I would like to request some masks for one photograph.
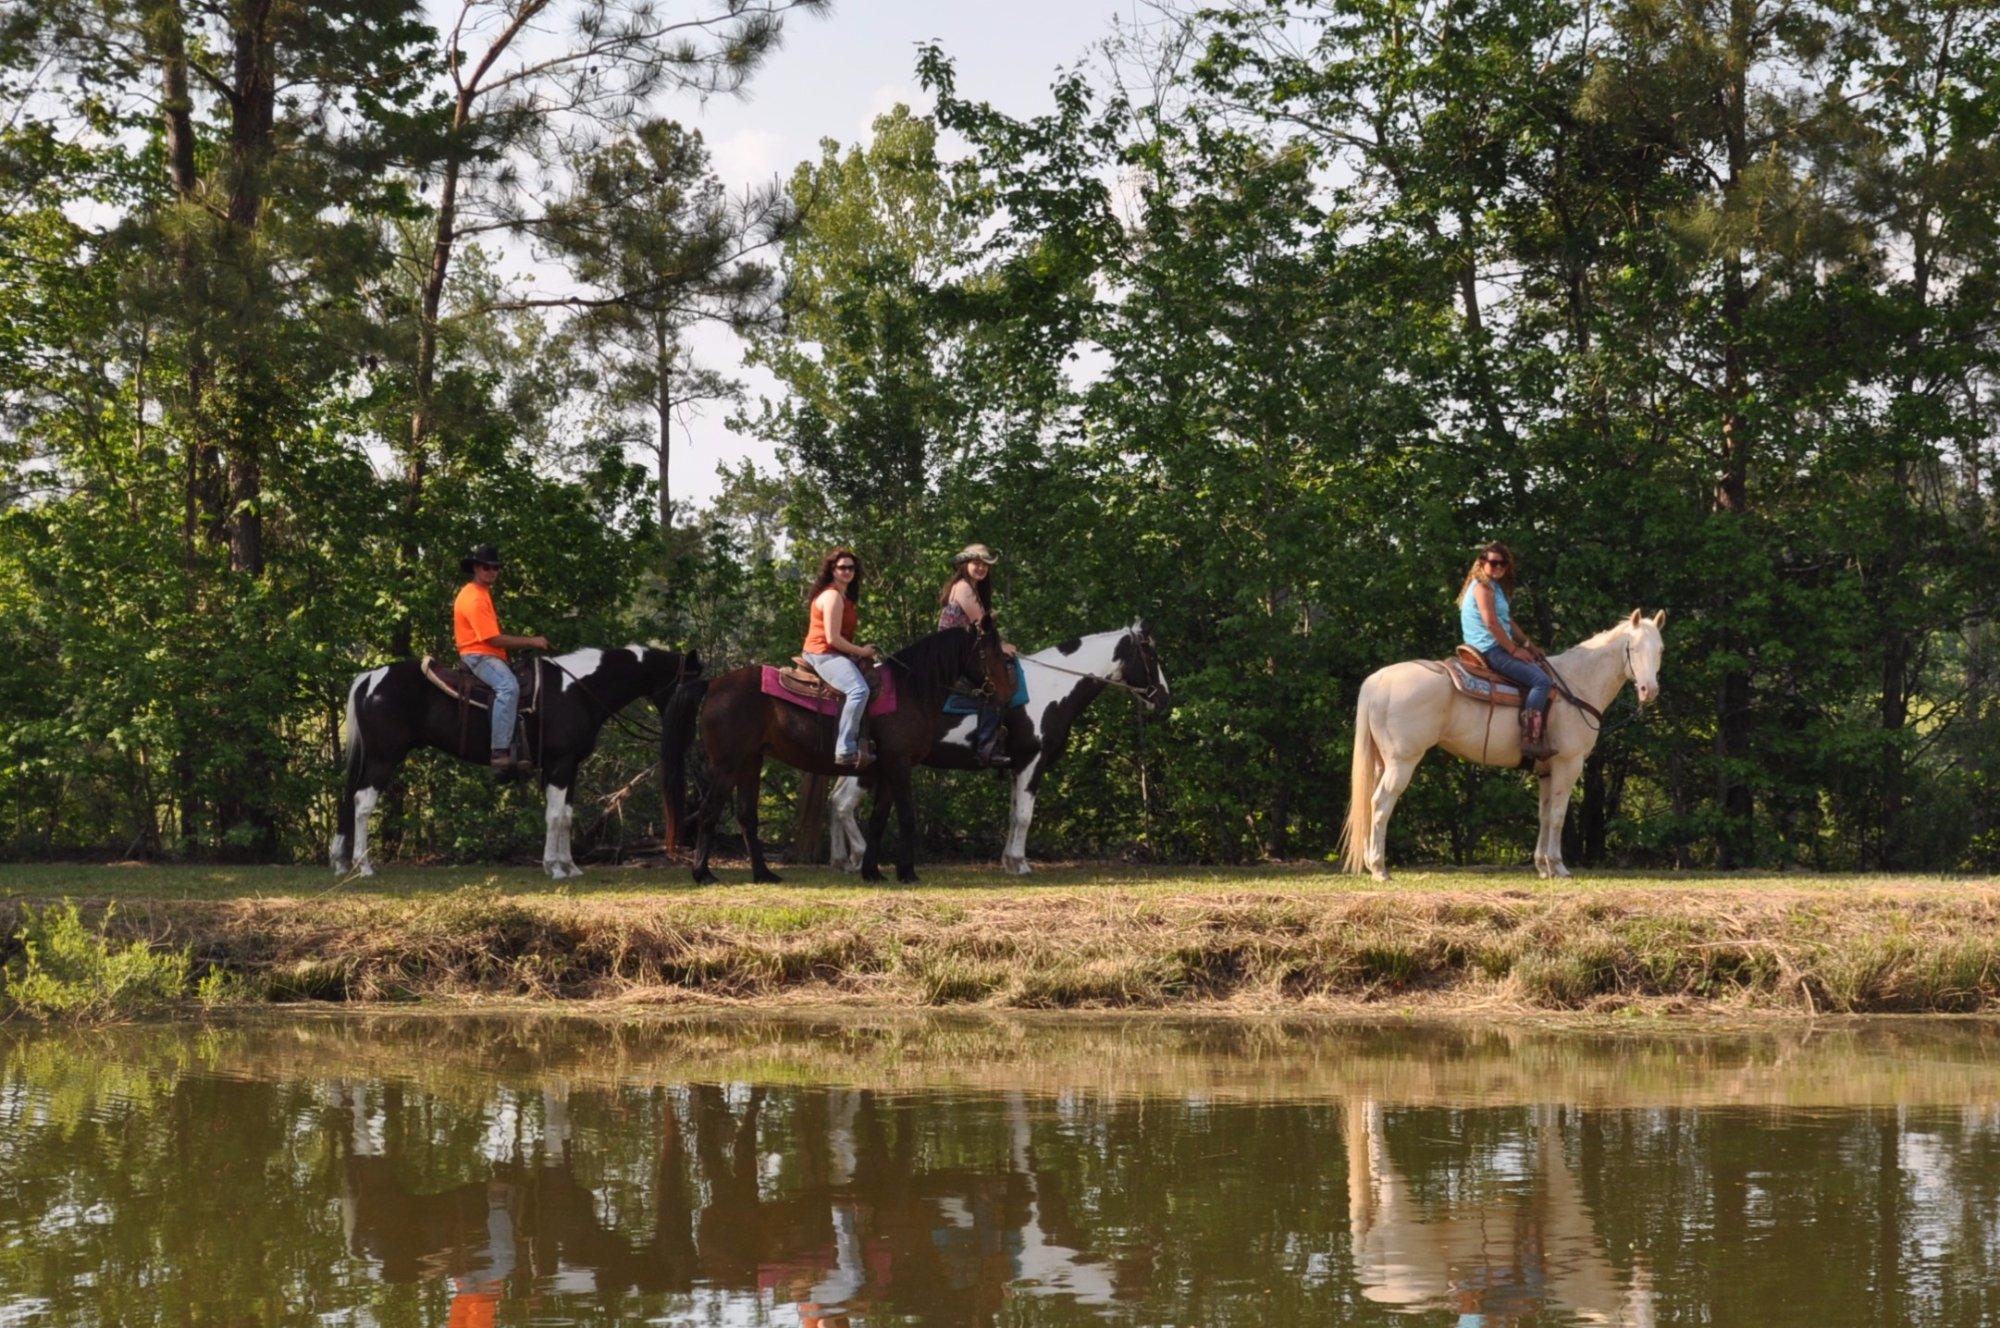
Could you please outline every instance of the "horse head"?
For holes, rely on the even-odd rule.
[[[1662,630],[1666,617],[1664,608],[1648,619],[1638,608],[1620,627],[1625,636],[1625,661],[1627,674],[1634,682],[1639,703],[1643,706],[1656,701],[1659,691],[1658,676],[1664,653]]]
[[[642,663],[648,674],[648,695],[655,705],[664,710],[682,683],[701,678],[703,666],[698,651],[690,649],[684,653],[650,646],[642,655]]]
[[[1135,619],[1113,653],[1118,668],[1114,679],[1129,688],[1145,706],[1149,715],[1162,715],[1172,710],[1172,695],[1148,627],[1142,619]]]

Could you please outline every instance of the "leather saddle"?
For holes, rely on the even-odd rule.
[[[801,654],[793,657],[790,665],[778,667],[779,684],[787,691],[808,701],[844,701],[844,694],[822,679],[805,655]],[[875,674],[879,664],[872,662],[858,663],[864,679],[869,685],[871,692],[875,691]]]
[[[1522,689],[1491,669],[1472,646],[1460,644],[1450,658],[1436,662],[1450,679],[1455,689],[1469,698],[1498,706],[1517,708],[1523,705],[1524,695]]]
[[[493,689],[462,665],[444,663],[427,654],[420,663],[423,676],[459,704],[474,709],[491,710]],[[537,657],[528,656],[510,662],[510,666],[520,685],[520,704],[516,714],[523,715],[535,713],[539,703],[542,670],[536,667]]]

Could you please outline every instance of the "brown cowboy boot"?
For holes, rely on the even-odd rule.
[[[1546,759],[1554,754],[1553,749],[1547,742],[1546,729],[1547,710],[1531,710],[1524,707],[1521,713],[1521,750],[1523,759],[1537,761]]]
[[[845,772],[858,773],[867,769],[875,763],[876,756],[873,741],[863,738],[860,742],[856,755],[852,758],[847,760],[836,759],[836,769]]]
[[[511,747],[491,748],[490,769],[496,779],[505,782],[513,779],[524,772],[524,766],[517,759]]]

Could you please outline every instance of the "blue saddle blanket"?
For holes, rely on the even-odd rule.
[[[1008,660],[1014,682],[1014,691],[1005,708],[1025,705],[1029,698],[1024,669],[1018,658]],[[954,692],[948,696],[943,709],[945,714],[977,714],[978,705],[976,699]]]

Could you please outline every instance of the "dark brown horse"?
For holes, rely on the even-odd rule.
[[[714,829],[726,801],[733,791],[756,882],[777,882],[780,878],[768,868],[757,833],[757,807],[764,758],[767,753],[803,771],[827,775],[845,773],[834,765],[835,719],[763,693],[760,665],[748,665],[719,676],[703,690],[699,682],[684,684],[673,701],[674,710],[700,701],[698,729],[709,770],[709,783],[695,816],[697,860],[692,872],[698,885],[716,881],[709,864]],[[997,631],[952,627],[927,636],[889,657],[882,667],[893,674],[898,706],[892,713],[866,718],[863,732],[875,741],[877,796],[871,810],[861,874],[864,881],[881,881],[878,861],[890,800],[894,800],[900,832],[897,877],[906,883],[918,880],[914,867],[915,815],[910,786],[912,768],[928,754],[938,728],[938,719],[953,684],[963,681],[991,697],[1006,695],[1013,685]],[[666,782],[670,801],[682,798],[685,743],[667,753]],[[670,710],[667,728],[685,734],[688,726],[675,724]]]

